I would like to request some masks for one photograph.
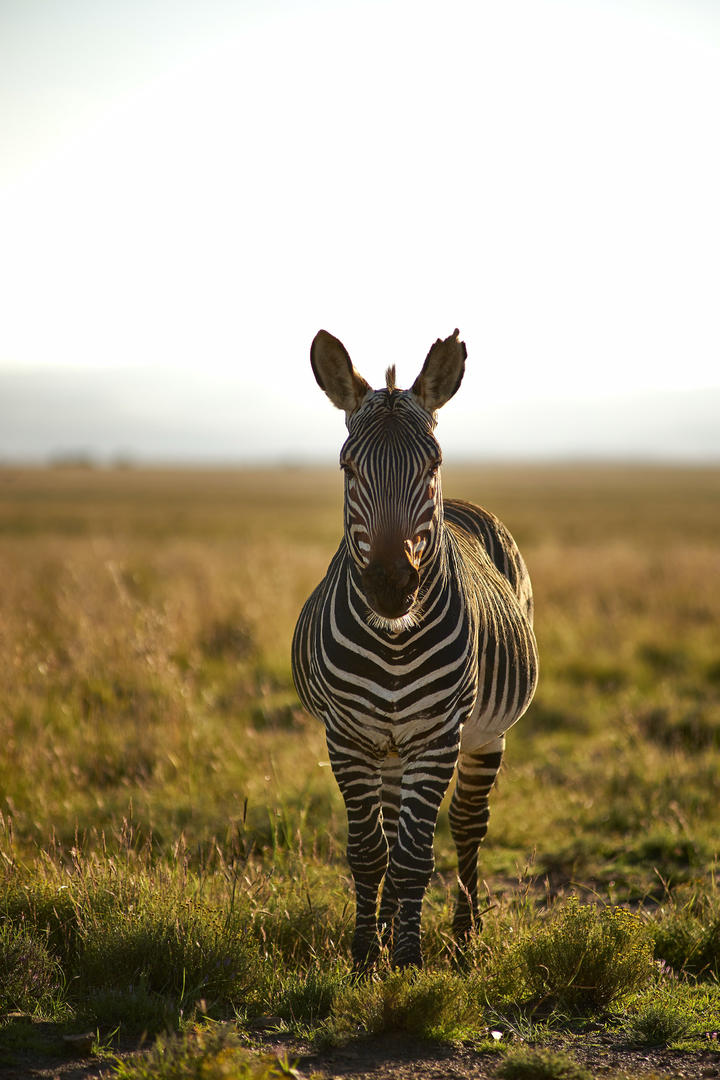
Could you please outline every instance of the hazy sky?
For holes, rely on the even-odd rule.
[[[365,378],[380,386],[387,363],[397,362],[400,385],[411,384],[432,341],[459,327],[470,352],[465,384],[441,416],[440,441],[456,458],[569,454],[720,459],[720,7],[714,0],[411,0],[234,0],[0,0],[0,459],[74,451],[170,458],[335,458],[344,423],[314,383],[308,360],[310,340],[321,325],[342,338]]]

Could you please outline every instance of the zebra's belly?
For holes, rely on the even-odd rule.
[[[473,709],[463,725],[462,738],[462,749],[469,752],[480,748],[497,737],[505,734],[522,716],[527,709],[532,699],[537,679],[536,666],[525,671],[508,669],[505,679],[489,686],[487,679],[483,688],[482,682]]]
[[[462,750],[468,752],[473,751],[491,742],[497,737],[505,734],[520,718],[523,712],[482,712],[476,707],[463,726],[461,742]]]

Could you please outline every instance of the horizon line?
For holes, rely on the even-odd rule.
[[[0,470],[9,471],[14,469],[41,470],[57,470],[118,471],[127,470],[198,471],[266,469],[270,470],[315,469],[339,469],[337,461],[319,456],[291,459],[284,457],[235,458],[230,456],[216,457],[162,457],[125,455],[97,455],[77,453],[38,456],[6,457],[0,453]],[[720,468],[720,455],[696,456],[633,454],[559,454],[551,454],[460,457],[443,463],[443,470],[473,467],[554,467],[616,467],[702,469]]]

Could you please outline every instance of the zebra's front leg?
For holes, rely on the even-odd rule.
[[[395,846],[402,796],[403,764],[398,754],[392,753],[384,759],[381,766],[382,786],[382,823],[389,851],[391,854]],[[378,918],[381,942],[384,948],[392,949],[394,922],[398,908],[398,900],[389,874],[386,874],[382,889]]]
[[[506,738],[501,736],[491,742],[471,751],[461,749],[458,765],[457,782],[449,810],[451,833],[456,847],[458,860],[458,894],[453,923],[453,935],[457,944],[462,946],[478,923],[478,849],[486,834],[489,820],[489,795],[501,764]]]
[[[353,970],[358,974],[365,974],[377,960],[380,949],[377,921],[377,904],[379,887],[387,868],[388,848],[382,826],[381,805],[381,779],[379,762],[345,752],[341,753],[330,751],[331,765],[345,803],[348,822],[347,858],[354,880],[356,896],[356,919],[352,945]]]
[[[394,927],[392,961],[393,967],[422,966],[420,934],[422,902],[434,868],[433,842],[439,808],[453,774],[459,747],[455,744],[429,746],[405,762],[402,783],[402,800],[396,841],[390,856],[388,872],[391,887],[398,905]]]

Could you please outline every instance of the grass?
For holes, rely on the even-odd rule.
[[[183,1037],[160,1038],[148,1056],[131,1062],[119,1062],[113,1074],[120,1080],[279,1080],[283,1077],[295,1075],[289,1063],[271,1055],[258,1056],[242,1046],[234,1032],[218,1027],[206,1028],[200,1027],[193,1030]]]
[[[667,897],[662,909],[662,917],[655,932],[655,953],[676,970],[682,970],[703,978],[717,979],[720,975],[720,888],[714,875],[707,889],[701,892],[689,887],[677,889]]]
[[[348,968],[353,893],[344,857],[345,821],[319,725],[300,710],[289,673],[289,640],[302,601],[323,574],[341,532],[340,481],[334,470],[221,471],[0,469],[0,875],[0,1061],[12,1062],[38,1019],[53,1022],[63,1033],[97,1028],[100,1040],[175,1032],[143,1064],[114,1063],[121,1076],[238,1075],[255,1066],[221,1021],[249,1030],[256,1017],[268,1016],[321,1044],[397,1031],[416,1039],[483,1041],[499,1025],[505,1042],[541,1040],[557,1030],[575,1038],[589,1020],[631,1045],[717,1046],[720,902],[715,878],[720,774],[719,590],[720,469],[466,467],[445,471],[445,492],[477,499],[501,515],[521,544],[534,581],[542,679],[536,701],[510,737],[481,863],[488,889],[484,929],[459,970],[448,940],[455,861],[444,813],[435,839],[437,868],[423,915],[427,970],[421,976],[383,972],[365,984],[354,984]],[[282,1075],[283,1063],[265,1060],[258,1075]]]
[[[622,1032],[631,1045],[639,1047],[662,1047],[704,1049],[714,1044],[717,1050],[718,1028],[720,1024],[720,988],[716,982],[701,982],[680,978],[661,964],[655,977],[635,999],[621,1019]]]
[[[53,1012],[57,1001],[61,997],[62,971],[59,963],[50,953],[42,938],[27,931],[20,922],[15,922],[5,919],[0,924],[0,1014],[16,1011]]]
[[[497,1075],[503,1080],[592,1080],[592,1074],[565,1053],[531,1048],[519,1048],[507,1056],[498,1069]]]

